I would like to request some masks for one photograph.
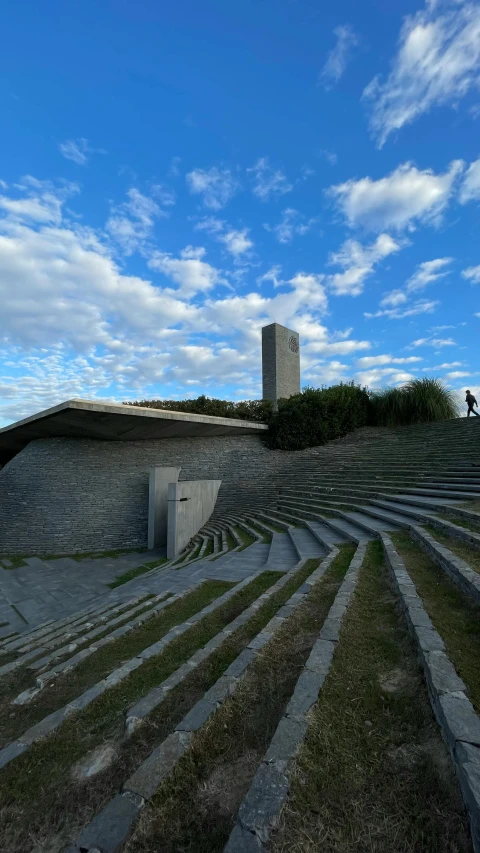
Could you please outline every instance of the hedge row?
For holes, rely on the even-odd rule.
[[[192,400],[147,400],[128,403],[131,405],[248,420],[268,423],[270,427],[265,439],[269,448],[283,450],[299,450],[328,443],[366,425],[383,426],[395,426],[448,419],[459,415],[455,394],[447,389],[440,380],[425,378],[412,381],[399,388],[370,392],[352,382],[319,389],[305,388],[302,392],[287,399],[279,400],[278,412],[273,412],[271,402],[263,400],[242,401],[237,403],[201,396]]]

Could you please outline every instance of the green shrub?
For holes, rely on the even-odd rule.
[[[459,413],[459,408],[455,392],[449,390],[440,379],[426,378],[420,379],[414,379],[399,388],[394,388],[371,392],[370,397],[370,423],[381,426],[396,426],[445,420],[458,417]]]
[[[300,450],[312,446],[317,446],[341,437],[354,430],[367,424],[369,411],[369,398],[366,391],[353,383],[347,383],[320,389],[306,388],[303,392],[288,399],[280,400],[278,410],[270,419],[270,429],[266,439],[268,446],[273,449],[288,450]]]
[[[280,400],[277,412],[273,413],[271,401],[265,400],[255,400],[236,402],[200,396],[191,400],[144,400],[126,404],[130,405],[228,418],[234,418],[268,423],[270,428],[264,439],[270,448],[282,450],[298,450],[321,445],[344,436],[350,432],[366,425],[379,426],[395,426],[457,418],[459,413],[457,400],[454,392],[448,390],[440,380],[425,378],[413,380],[401,387],[369,392],[352,382],[319,389],[308,388],[288,399]]]
[[[145,400],[126,403],[128,405],[205,415],[228,418],[232,418],[264,422],[268,421],[272,410],[272,403],[267,400],[251,400],[236,402],[211,398],[202,395],[195,399],[187,400]]]

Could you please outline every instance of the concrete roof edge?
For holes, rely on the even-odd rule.
[[[268,429],[267,424],[259,422],[212,416],[146,407],[132,406],[108,402],[84,400],[74,398],[6,426],[0,429],[0,434],[8,432],[27,424],[53,416],[57,413],[67,409],[75,409],[100,413],[125,415],[158,419],[227,426],[264,431]]]

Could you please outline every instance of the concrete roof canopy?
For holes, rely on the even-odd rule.
[[[225,418],[150,408],[73,399],[43,411],[0,429],[0,464],[4,464],[23,449],[31,440],[58,437],[82,438],[117,441],[128,441],[181,437],[260,434],[269,428],[266,424],[230,418]]]

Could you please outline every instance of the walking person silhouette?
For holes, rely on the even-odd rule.
[[[476,416],[479,416],[479,413],[474,411],[474,404],[478,409],[478,404],[475,397],[471,394],[470,390],[466,390],[466,401],[468,408],[467,417],[469,417],[471,413]]]

